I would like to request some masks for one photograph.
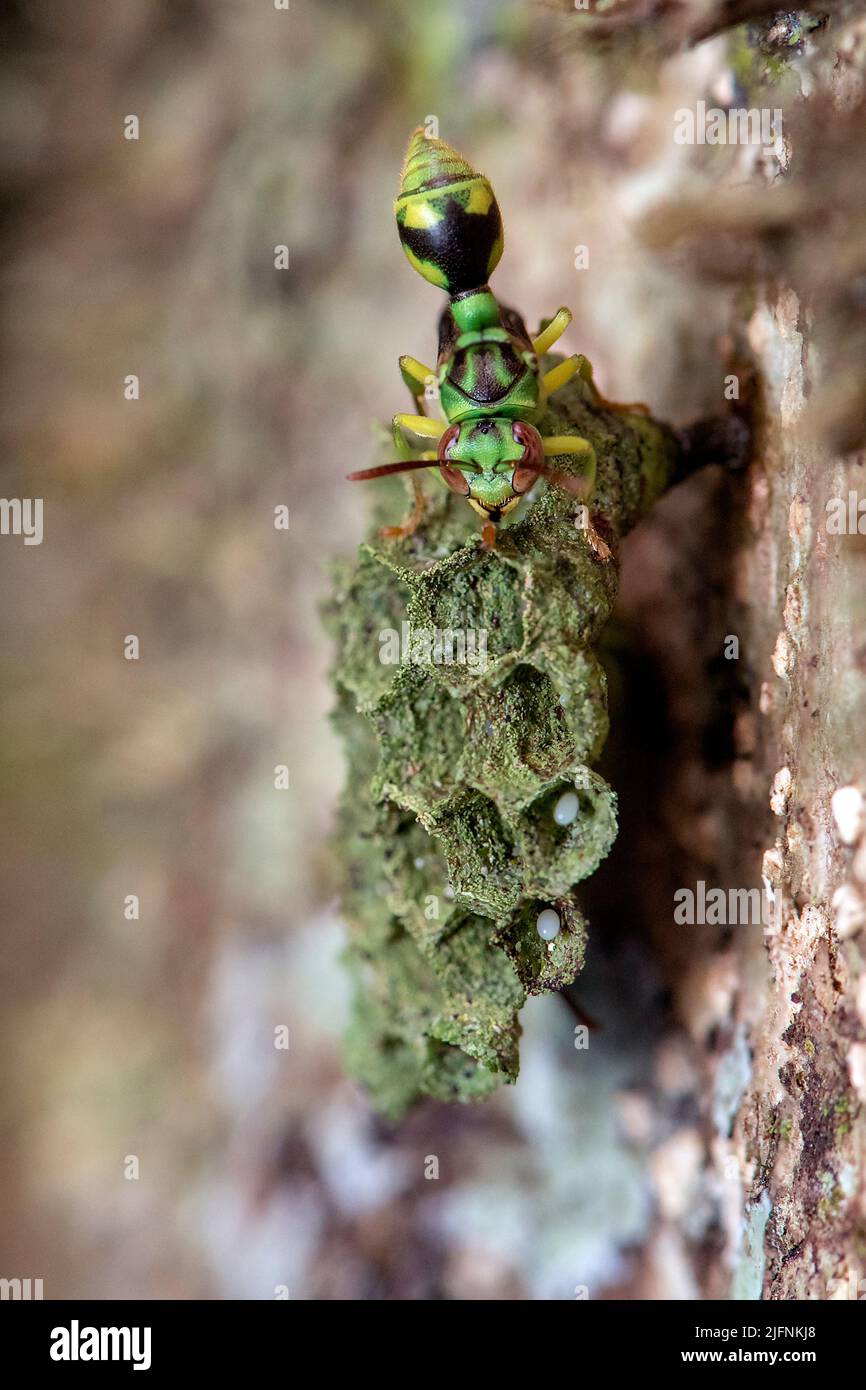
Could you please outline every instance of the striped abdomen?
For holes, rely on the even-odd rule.
[[[400,194],[394,205],[401,243],[409,261],[426,280],[453,295],[484,286],[503,253],[503,233],[501,215],[492,187],[485,177],[470,167],[449,145],[437,139],[428,139],[420,127],[411,137],[402,174]]]

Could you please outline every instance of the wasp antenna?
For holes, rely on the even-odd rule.
[[[354,472],[346,476],[348,481],[362,481],[398,473],[411,471],[436,466],[438,459],[402,460]]]

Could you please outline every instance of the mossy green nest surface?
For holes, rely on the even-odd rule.
[[[496,551],[482,550],[475,517],[464,501],[428,477],[424,520],[412,538],[380,540],[379,526],[399,520],[405,510],[406,482],[390,479],[375,484],[375,522],[355,561],[339,567],[327,617],[338,647],[333,676],[338,702],[334,717],[347,749],[348,779],[341,805],[338,842],[356,1002],[348,1040],[348,1064],[384,1115],[397,1119],[419,1095],[466,1102],[518,1077],[519,1011],[527,996],[571,984],[584,963],[587,929],[574,890],[608,854],[617,830],[616,796],[592,767],[607,736],[606,680],[593,648],[613,606],[617,587],[616,543],[667,486],[676,467],[677,447],[672,431],[644,417],[607,410],[597,401],[591,383],[579,379],[557,394],[557,407],[540,422],[542,433],[579,433],[593,442],[599,470],[589,511],[615,554],[604,562],[589,544],[581,510],[572,497],[539,484],[499,534]],[[558,913],[562,928],[552,941],[541,940],[536,918],[548,906]],[[566,791],[577,796],[577,814],[569,825],[557,824],[553,809]],[[579,460],[562,455],[553,466],[577,473]],[[457,634],[452,652],[440,634]]]

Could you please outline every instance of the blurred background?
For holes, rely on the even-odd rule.
[[[0,1275],[44,1279],[45,1297],[337,1299],[692,1297],[724,1245],[724,1193],[689,1196],[701,1159],[692,1036],[674,996],[695,962],[652,936],[671,927],[664,839],[640,840],[654,806],[631,801],[635,833],[609,883],[578,997],[602,1022],[588,1054],[574,1051],[574,1016],[557,996],[530,1002],[518,1084],[475,1110],[423,1105],[396,1131],[383,1126],[343,1071],[340,1048],[348,1007],[331,835],[342,753],[329,724],[328,645],[319,617],[332,558],[351,553],[363,533],[367,500],[342,477],[372,461],[376,423],[407,405],[397,355],[433,356],[439,299],[404,263],[391,210],[408,133],[427,118],[493,180],[505,218],[506,250],[495,287],[534,324],[566,302],[576,314],[564,347],[587,354],[608,397],[651,402],[655,415],[681,423],[720,408],[733,294],[683,260],[663,259],[632,234],[635,221],[699,171],[700,153],[673,143],[672,110],[735,92],[728,39],[666,46],[645,64],[619,45],[586,43],[573,9],[518,0],[294,0],[283,10],[266,0],[83,0],[17,1],[5,18],[2,158],[6,176],[4,495],[44,498],[44,544],[4,536],[2,896],[4,901]],[[658,529],[626,561],[622,624],[635,623],[674,586],[699,628],[714,597],[685,579],[727,494],[712,480],[688,494],[685,569],[668,562]],[[773,176],[770,155],[722,151],[711,178]],[[691,730],[693,763],[713,712],[690,704],[680,683],[671,718]],[[662,878],[656,894],[622,886],[642,853]],[[709,832],[685,797],[690,843]],[[275,788],[275,766],[289,768],[289,790]]]

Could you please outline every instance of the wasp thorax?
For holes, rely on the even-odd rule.
[[[407,259],[423,277],[452,295],[484,285],[503,254],[502,217],[490,182],[443,141],[427,138],[421,127],[410,138],[395,210],[399,234]]]

